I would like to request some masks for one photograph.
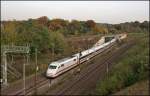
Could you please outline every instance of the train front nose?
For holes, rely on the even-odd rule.
[[[48,69],[46,73],[46,76],[49,77],[55,77],[55,71],[54,70],[50,70]]]
[[[46,73],[47,77],[55,77],[57,69],[57,66],[53,63],[51,64],[50,64],[48,68]]]

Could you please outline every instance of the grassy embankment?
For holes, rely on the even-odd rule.
[[[140,96],[145,95],[149,95],[149,80],[144,80],[140,81],[122,90],[112,95],[133,95],[131,96],[138,95],[142,95]]]
[[[131,33],[127,35],[130,38],[134,38],[136,40],[136,44],[130,49],[126,52],[124,56],[112,69],[106,76],[103,80],[98,83],[96,89],[96,94],[103,95],[107,95],[112,94],[128,86],[132,85],[137,82],[140,81],[149,79],[148,78],[148,73],[149,55],[149,38],[148,33]]]

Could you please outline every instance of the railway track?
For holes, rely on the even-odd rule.
[[[90,60],[87,61],[84,64],[80,64],[83,65],[84,68],[83,68],[83,71],[84,71],[84,69],[91,70],[90,68],[92,66],[89,62],[94,61],[92,59],[94,59],[94,57],[96,57],[97,55],[104,57],[106,54],[108,55],[107,53],[109,52],[118,45],[116,44],[110,47],[109,48],[104,50],[105,51],[99,52],[100,53],[91,58]],[[73,83],[69,84],[69,82],[66,82],[68,85],[71,85]],[[61,91],[58,92],[54,92],[55,94],[60,93]],[[75,78],[75,79],[78,79],[78,77],[75,77],[73,79]],[[83,72],[83,73],[86,73],[87,71]],[[64,89],[64,87],[62,87],[62,90]],[[70,79],[66,81],[70,81]],[[49,94],[48,92],[47,94]],[[85,66],[84,66],[85,65]],[[94,65],[93,66],[94,66]],[[78,66],[77,66],[78,67]],[[88,67],[89,67],[89,68]],[[88,68],[88,69],[87,68]],[[81,70],[82,71],[82,70]],[[73,74],[72,74],[73,75]],[[66,88],[66,87],[65,87]],[[53,93],[53,92],[52,92]],[[50,95],[51,95],[51,94]]]
[[[74,84],[71,86],[71,88],[68,89],[72,89],[72,86],[73,88],[75,84],[76,86],[76,83],[80,82],[84,82],[83,81],[86,83],[83,84],[88,85],[86,84],[90,82],[86,82],[85,81],[86,81],[91,78],[97,73],[99,73],[97,72],[103,73],[106,68],[105,69],[106,65],[104,64],[108,64],[106,63],[110,64],[115,58],[114,56],[113,58],[113,55],[105,59],[106,61],[107,62],[103,62],[102,61],[103,65],[100,65],[96,67],[97,68],[90,71],[79,80]],[[67,93],[71,94],[75,94],[77,93],[73,90],[71,91],[67,89],[68,90],[66,90],[61,94],[66,94],[64,93],[69,94]],[[118,53],[115,55],[119,55],[118,56],[123,53],[126,49],[122,50]],[[82,86],[78,86],[77,88],[74,89],[82,89]],[[128,49],[128,48],[127,47],[127,49]],[[110,58],[111,58],[111,59],[110,60]],[[116,59],[116,60],[117,60],[118,59]],[[102,71],[99,71],[100,70]],[[89,74],[88,75],[88,73],[89,73]],[[77,90],[77,91],[78,91],[79,90]]]
[[[103,71],[107,68],[105,68],[107,63],[111,63],[113,59],[114,60],[117,56],[120,56],[122,54],[129,48],[134,44],[132,43],[128,43],[124,45],[120,48],[116,50],[115,51],[114,53],[109,56],[104,58],[103,62],[101,62],[101,64],[94,66],[93,64],[92,67],[89,68],[87,72],[86,70],[86,73],[82,74],[83,75],[79,77],[81,78],[76,79],[75,81],[70,83],[69,85],[69,82],[67,87],[62,87],[64,88],[60,90],[55,94],[60,95],[67,95],[71,94],[80,95],[75,93],[76,90],[73,90],[74,88],[79,90],[80,88],[80,91],[83,87],[79,85],[86,85],[90,82],[84,82],[86,81],[92,78],[94,78],[92,77],[96,75],[95,74],[99,73],[103,73]],[[95,78],[99,78],[97,77],[99,76],[95,77]],[[79,83],[81,82],[84,84]],[[117,57],[116,61],[118,59]],[[47,93],[50,94],[52,93]]]
[[[36,86],[34,85],[27,87],[29,88],[23,89],[13,93],[15,95],[25,95],[23,94],[27,95],[30,94],[28,95],[33,94],[34,91],[35,93],[36,89],[39,89],[37,88],[41,87],[49,83],[49,80],[48,79],[45,79],[38,81]],[[106,50],[109,48],[105,49],[104,51],[108,51],[110,50]],[[100,51],[97,55],[101,53]],[[96,56],[91,57],[94,58]],[[59,78],[58,76],[57,78]],[[113,44],[113,46],[114,46],[114,45]],[[112,46],[111,45],[111,47],[112,47]],[[88,62],[88,61],[87,60],[87,62]]]
[[[91,76],[92,77],[94,73],[98,72],[100,69],[104,67],[106,62],[102,62],[105,63],[103,65],[93,66],[93,68],[91,68],[81,77],[76,80],[74,81],[76,82],[74,82],[70,85],[64,89],[58,92],[59,96],[60,95],[67,93],[69,90],[70,89],[73,87],[74,87],[74,85],[81,81],[86,80],[88,76]],[[38,84],[36,86],[34,85],[30,86],[25,89],[22,89],[13,93],[12,95],[25,95],[23,94],[28,95],[34,94],[33,93],[33,92],[37,91],[35,90],[47,84],[49,84],[49,80],[45,78],[43,79],[42,79],[35,83]],[[114,55],[112,55],[106,58],[105,59],[104,61],[110,60],[108,59],[110,58]],[[120,52],[124,52],[126,49],[127,49],[125,45],[125,48],[123,48],[124,50]],[[103,50],[106,51],[111,51],[107,49],[108,50]],[[118,53],[120,54],[122,53]]]
[[[38,80],[37,85],[34,85],[29,87],[25,89],[20,90],[14,93],[14,95],[28,95],[32,93],[37,89],[35,88],[38,88],[46,84],[48,84],[48,81],[50,80],[44,79],[43,79],[39,81]]]
[[[49,80],[42,75],[43,74],[38,74],[37,77],[36,86],[35,88],[35,78],[33,75],[32,78],[29,78],[27,79],[25,85],[26,83],[25,90],[23,87],[23,81],[19,81],[18,84],[16,81],[16,84],[12,84],[11,86],[7,86],[9,87],[2,90],[1,91],[1,95],[5,95],[3,96],[8,95],[24,95],[25,92],[27,96],[29,94],[32,92],[36,89],[36,87],[39,87],[44,84],[47,84],[45,83]]]

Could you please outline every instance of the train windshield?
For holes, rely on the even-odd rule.
[[[57,66],[51,65],[50,64],[49,69],[56,69]]]

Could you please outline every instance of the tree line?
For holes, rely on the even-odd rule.
[[[111,33],[128,32],[135,31],[137,32],[148,31],[149,21],[145,21],[141,23],[137,21],[129,23],[115,24],[114,25],[110,24],[105,24],[97,23],[93,20],[82,21],[74,20],[70,21],[62,19],[51,19],[51,20],[47,17],[46,16],[42,16],[42,17],[35,19],[31,19],[20,21],[12,20],[14,21],[1,21],[1,44],[9,44],[14,43],[12,44],[18,45],[27,44],[27,43],[31,45],[31,49],[38,48],[40,52],[46,52],[44,51],[55,49],[54,52],[57,53],[61,53],[65,52],[66,49],[67,51],[68,45],[65,38],[70,36],[71,35],[79,35],[92,34],[90,35],[97,34],[104,34]]]

